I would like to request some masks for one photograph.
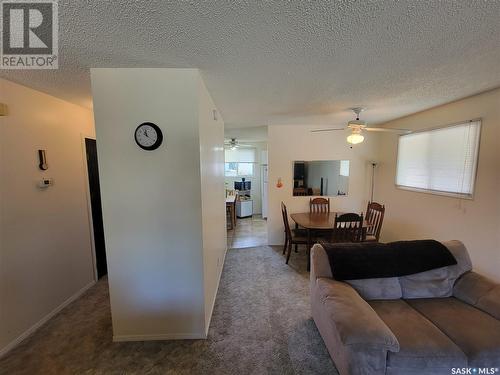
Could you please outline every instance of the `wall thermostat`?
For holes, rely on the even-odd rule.
[[[48,188],[48,187],[53,185],[53,180],[50,178],[44,178],[38,182],[38,187],[42,189]]]

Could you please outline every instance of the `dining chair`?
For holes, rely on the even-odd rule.
[[[380,204],[376,202],[369,202],[367,207],[366,216],[366,220],[368,223],[368,227],[366,233],[366,237],[364,241],[371,242],[379,242],[380,234],[385,212],[385,206]]]
[[[303,188],[294,188],[293,191],[293,196],[308,196],[307,189]]]
[[[364,222],[363,214],[359,215],[355,213],[347,213],[339,215],[335,214],[335,220],[332,235],[331,241],[335,243],[348,242],[361,242],[363,237],[363,220]]]
[[[310,205],[309,203],[311,213],[329,213],[330,211],[330,200],[325,198],[318,197],[316,198],[310,199]]]
[[[287,250],[286,264],[288,264],[289,260],[291,254],[292,246],[293,245],[297,246],[302,244],[307,245],[308,241],[304,231],[298,230],[291,230],[288,219],[288,215],[286,205],[281,201],[281,207],[284,225],[285,231],[285,244],[283,250],[283,255]]]

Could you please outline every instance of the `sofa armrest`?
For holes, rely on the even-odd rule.
[[[399,342],[393,333],[382,320],[367,302],[361,298],[359,294],[348,284],[330,279],[319,279],[318,283],[324,280],[330,285],[327,296],[323,300],[323,307],[328,313],[335,326],[342,344],[346,346],[357,346],[369,349],[383,349],[395,352],[399,352]]]
[[[310,277],[311,281],[315,280],[318,278],[333,278],[329,261],[328,256],[324,248],[320,244],[316,244],[312,247],[310,257],[311,255],[311,264]]]
[[[475,272],[471,271],[463,275],[455,284],[453,290],[453,296],[493,316],[498,319],[500,319],[500,284],[497,284],[491,280]]]

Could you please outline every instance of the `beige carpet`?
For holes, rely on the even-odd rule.
[[[263,247],[229,250],[227,256],[208,339],[186,341],[113,343],[107,282],[103,279],[78,300],[69,306],[0,361],[0,374],[221,374],[333,374],[337,373],[310,315],[308,292],[308,275],[305,271],[304,249],[298,254],[293,253],[290,266],[286,266],[280,248]]]

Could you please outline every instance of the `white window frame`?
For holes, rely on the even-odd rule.
[[[479,122],[478,139],[478,143],[476,153],[476,162],[473,180],[472,191],[470,194],[466,193],[462,193],[443,191],[401,185],[397,184],[399,164],[399,152],[400,138],[405,136],[405,134],[399,135],[396,156],[395,187],[399,189],[404,190],[429,194],[464,199],[473,200],[476,187],[479,162],[481,138],[482,124],[482,118],[474,118],[476,119],[467,120],[425,129],[413,131],[409,134],[423,133],[460,125],[472,122]]]

